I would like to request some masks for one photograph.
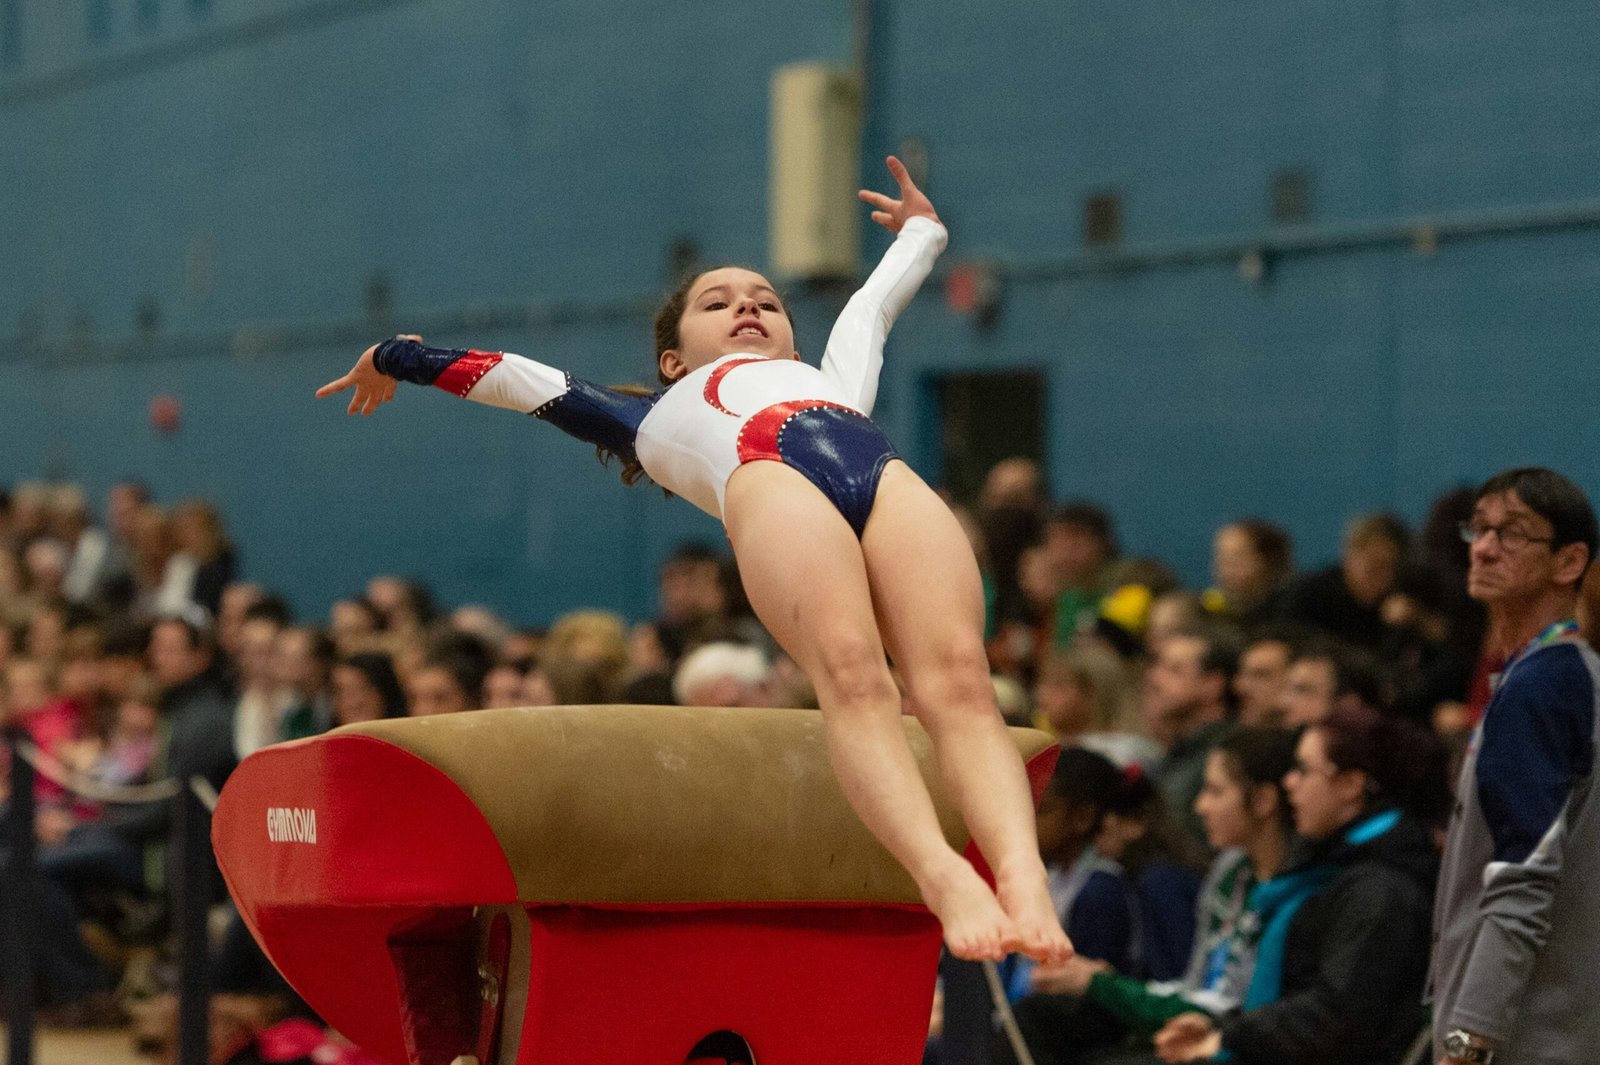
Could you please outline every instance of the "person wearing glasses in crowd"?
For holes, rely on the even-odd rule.
[[[1581,1062],[1593,1060],[1600,1045],[1600,1012],[1587,999],[1600,954],[1600,804],[1593,792],[1597,710],[1600,706],[1600,659],[1577,631],[1577,598],[1598,543],[1596,516],[1586,495],[1568,479],[1548,469],[1522,468],[1498,474],[1479,488],[1471,518],[1460,527],[1471,548],[1467,592],[1487,607],[1491,648],[1502,660],[1491,701],[1473,734],[1462,770],[1437,896],[1432,974],[1435,1053],[1441,1065]]]

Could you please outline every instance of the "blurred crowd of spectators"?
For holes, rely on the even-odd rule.
[[[121,1021],[128,1001],[170,984],[168,877],[172,852],[170,804],[127,789],[157,781],[203,777],[219,790],[238,761],[264,746],[357,722],[504,707],[621,702],[725,706],[815,706],[809,683],[752,618],[727,552],[702,544],[682,545],[661,567],[658,616],[636,623],[600,609],[575,611],[541,628],[521,627],[481,606],[441,607],[423,581],[378,574],[319,618],[300,617],[270,583],[239,579],[236,553],[218,509],[202,499],[163,506],[137,481],[112,486],[97,521],[90,501],[76,485],[22,484],[0,494],[0,724],[27,738],[38,753],[35,820],[41,918],[32,935],[38,990],[47,1021],[63,1026]],[[285,994],[236,923],[216,960],[223,992]],[[14,826],[6,765],[0,765],[0,868],[5,865]]]
[[[1085,1013],[1090,978],[1207,982],[1191,957],[1198,898],[1226,899],[1283,871],[1296,825],[1280,781],[1292,770],[1359,768],[1373,793],[1393,794],[1411,826],[1396,865],[1418,884],[1448,803],[1446,760],[1489,701],[1483,611],[1465,595],[1467,552],[1457,526],[1473,512],[1470,489],[1441,495],[1420,530],[1385,512],[1351,517],[1336,564],[1302,572],[1289,533],[1263,518],[1242,518],[1216,529],[1210,586],[1191,589],[1160,559],[1124,556],[1110,511],[1087,500],[1051,505],[1033,463],[1009,459],[992,469],[980,500],[962,515],[985,577],[988,645],[998,703],[1008,720],[1049,730],[1070,750],[1040,812],[1040,841],[1057,877],[1063,919],[1091,970],[1042,976],[1014,964],[1006,978],[1020,1018],[1052,1060],[1073,1061],[1132,1032],[1148,1040],[1170,1014],[1142,1002]],[[132,480],[112,486],[98,512],[75,485],[23,484],[0,494],[0,723],[22,728],[43,755],[36,821],[45,915],[38,975],[41,998],[57,1023],[94,1023],[119,1017],[128,997],[160,986],[159,949],[165,900],[166,804],[93,802],[50,777],[112,789],[168,777],[204,776],[219,788],[237,762],[262,746],[361,721],[502,707],[621,702],[718,706],[816,706],[806,679],[749,612],[730,555],[717,545],[685,544],[661,565],[656,617],[630,620],[602,610],[577,611],[536,629],[482,607],[438,604],[424,580],[377,574],[321,617],[298,616],[263,573],[243,574],[221,514],[202,499],[163,505]],[[273,991],[271,975],[236,928],[218,961],[221,990]],[[951,1029],[931,1042],[930,1057],[950,1062],[1004,1058]],[[1412,957],[1395,974],[1358,974],[1368,989],[1405,996],[1419,977]],[[1376,858],[1340,839],[1345,852],[1316,866],[1323,881]],[[1394,943],[1409,942],[1403,925],[1427,904],[1396,888]],[[1249,809],[1221,828],[1204,811],[1226,792]],[[1351,935],[1351,915],[1325,915],[1327,942]],[[947,1003],[972,974],[947,968]],[[1101,987],[1106,1002],[1133,992]],[[1239,865],[1240,847],[1261,859]]]
[[[1111,514],[1095,501],[1047,502],[1034,464],[1013,459],[996,465],[968,522],[988,588],[988,646],[1000,706],[1010,719],[1052,731],[1066,750],[1040,807],[1039,833],[1059,911],[1080,955],[1063,968],[1038,972],[1016,958],[1006,969],[1005,988],[1018,1032],[1040,1064],[1210,1060],[1221,1052],[1220,1027],[1227,1018],[1229,1061],[1431,1062],[1423,995],[1431,942],[1431,910],[1456,769],[1505,659],[1490,643],[1485,608],[1466,594],[1476,490],[1452,490],[1433,500],[1420,530],[1391,513],[1354,514],[1344,526],[1339,560],[1321,569],[1297,569],[1292,536],[1269,520],[1246,516],[1215,529],[1209,586],[1191,589],[1162,560],[1122,554]],[[996,1028],[988,989],[974,967],[946,959],[929,1063],[1011,1063],[1014,1051]],[[1591,566],[1578,603],[1579,622],[1592,641],[1600,580]]]

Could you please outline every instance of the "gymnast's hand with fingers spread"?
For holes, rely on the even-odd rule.
[[[884,194],[865,189],[858,191],[858,197],[876,209],[871,214],[871,219],[897,235],[907,220],[912,217],[925,217],[939,223],[939,218],[930,201],[915,184],[905,166],[897,157],[889,156],[886,161],[888,168],[899,186],[900,199],[896,200]]]
[[[368,348],[349,372],[319,388],[315,394],[318,399],[352,388],[354,394],[347,408],[347,413],[369,415],[381,405],[392,400],[396,392],[397,380],[380,373],[374,365],[374,355],[379,345],[375,344]],[[397,339],[421,342],[422,338],[417,335],[399,335]]]

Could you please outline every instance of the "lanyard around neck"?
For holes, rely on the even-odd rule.
[[[1552,644],[1572,638],[1578,631],[1578,625],[1575,619],[1569,618],[1551,624],[1510,657],[1500,669],[1495,673],[1494,678],[1501,680],[1519,663],[1534,652]]]

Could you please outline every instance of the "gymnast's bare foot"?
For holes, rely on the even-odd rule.
[[[1006,945],[1046,965],[1061,965],[1073,956],[1074,950],[1061,925],[1048,891],[1048,882],[1042,867],[1025,862],[1020,868],[996,870],[997,894],[999,903],[1015,929],[1015,938]]]
[[[1002,960],[1008,951],[1007,944],[1017,938],[1017,933],[995,896],[967,861],[958,859],[921,886],[924,901],[941,922],[946,945],[953,955],[964,960]]]

